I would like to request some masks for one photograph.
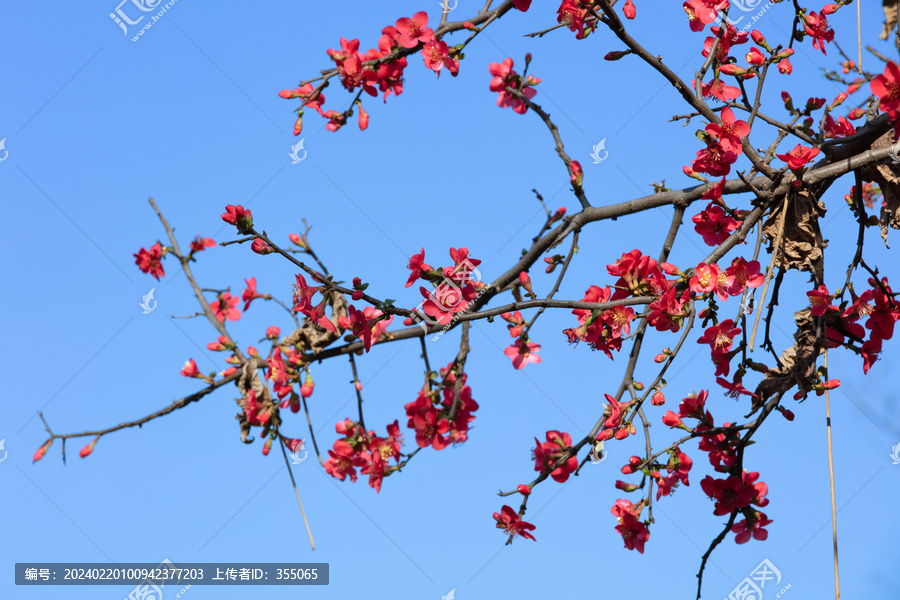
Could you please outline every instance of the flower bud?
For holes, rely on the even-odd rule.
[[[523,484],[519,484],[517,487],[517,491],[524,496],[528,496],[531,492],[531,488],[527,485]]]
[[[309,371],[307,371],[305,383],[301,387],[300,391],[303,398],[308,398],[312,395],[314,388],[314,382]]]
[[[267,439],[263,447],[262,452],[263,455],[266,456],[269,454],[271,448],[272,442],[271,438]]]
[[[615,487],[626,492],[632,492],[638,489],[637,485],[629,483],[620,480],[616,480]]]
[[[33,457],[33,461],[35,462],[41,459],[46,453],[46,452],[52,444],[53,440],[54,439],[50,439],[36,451]]]
[[[651,404],[655,406],[660,406],[665,404],[665,398],[662,392],[656,391],[651,398]]]
[[[276,326],[269,326],[266,331],[266,338],[276,340],[280,337],[280,329]]]
[[[85,458],[92,453],[94,446],[99,439],[98,435],[92,442],[84,447],[80,450],[79,455],[81,458]]]
[[[570,180],[573,185],[577,187],[581,187],[583,182],[583,171],[581,166],[579,162],[573,160],[570,165],[571,175]]]

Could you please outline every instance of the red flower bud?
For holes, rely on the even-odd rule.
[[[94,446],[99,439],[98,435],[92,442],[84,447],[80,450],[79,455],[81,458],[85,458],[92,453]]]
[[[266,457],[269,453],[271,448],[272,441],[270,437],[265,443],[262,450],[262,454]]]
[[[665,405],[665,398],[662,392],[657,391],[653,395],[651,399],[651,404],[655,406]]]
[[[517,491],[523,495],[523,496],[527,496],[531,494],[531,489],[528,485],[522,484],[521,484],[517,486]]]
[[[49,440],[42,446],[36,451],[33,457],[33,461],[35,462],[39,460],[44,456],[54,440]]]
[[[620,480],[616,480],[615,487],[626,492],[630,492],[634,491],[639,488],[637,485],[629,483]]]
[[[307,373],[305,383],[301,387],[300,391],[303,398],[309,398],[312,394],[314,390],[314,382],[310,374],[307,370]]]
[[[266,331],[266,338],[271,339],[277,340],[280,336],[280,329],[276,326],[269,326]]]

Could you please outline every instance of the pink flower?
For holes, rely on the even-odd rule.
[[[533,343],[519,337],[516,343],[508,347],[504,350],[504,354],[512,360],[514,368],[518,370],[524,368],[525,365],[531,363],[537,363],[541,362],[541,357],[536,354],[541,348],[540,344]]]
[[[224,323],[226,319],[234,321],[239,320],[241,316],[240,310],[234,308],[240,303],[240,298],[231,296],[230,292],[224,292],[218,299],[210,304],[211,309],[220,323]]]
[[[777,66],[778,70],[781,74],[785,74],[790,75],[792,72],[792,66],[790,61],[788,58],[784,58],[779,62]]]
[[[533,452],[535,463],[534,470],[541,473],[549,471],[563,456],[568,448],[572,446],[571,436],[567,433],[554,430],[546,431],[546,442],[541,443],[535,437],[535,448]],[[566,461],[552,470],[550,474],[553,479],[563,484],[578,467],[578,460],[576,456],[570,456]]]

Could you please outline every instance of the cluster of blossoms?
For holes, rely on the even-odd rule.
[[[328,49],[327,54],[334,63],[342,85],[351,92],[359,88],[372,97],[384,92],[384,103],[392,92],[396,97],[403,93],[404,71],[408,64],[406,56],[419,49],[425,65],[439,76],[442,69],[446,68],[455,78],[459,69],[460,48],[451,48],[443,41],[436,38],[433,30],[428,27],[428,15],[423,11],[408,17],[398,19],[394,25],[383,28],[377,46],[363,53],[359,51],[360,43],[358,39],[348,40],[340,38],[340,50]],[[299,98],[303,103],[294,126],[294,136],[302,132],[303,107],[310,107],[330,122],[325,127],[330,131],[337,131],[345,124],[352,111],[340,112],[332,110],[323,110],[325,96],[308,82],[297,88],[282,90],[278,95],[285,99]],[[367,129],[369,116],[363,108],[361,102],[357,101],[360,129]]]
[[[379,493],[384,477],[397,470],[400,461],[402,440],[397,420],[387,426],[387,435],[383,438],[375,435],[375,431],[365,431],[360,424],[349,419],[345,419],[335,425],[336,432],[344,437],[335,442],[332,449],[328,451],[329,457],[324,464],[326,473],[342,481],[349,475],[351,481],[355,482],[357,478],[356,468],[361,468],[361,474],[369,474],[369,485]],[[387,462],[392,458],[396,461],[393,466]]]
[[[840,307],[831,303],[834,298],[823,284],[807,294],[811,303],[811,315],[815,317],[823,316],[827,327],[828,345],[833,348],[843,345],[860,354],[863,359],[863,370],[866,374],[881,353],[883,342],[892,338],[895,324],[900,318],[900,304],[889,286],[887,278],[883,277],[879,282],[870,277],[868,281],[870,288],[857,296],[850,287],[852,302],[844,302]],[[864,326],[857,322],[865,316]]]
[[[745,517],[731,529],[736,535],[736,543],[743,544],[752,537],[758,540],[766,540],[767,533],[764,527],[771,523],[764,513],[758,512],[753,506],[764,507],[768,504],[766,484],[758,481],[759,473],[739,469],[737,446],[741,440],[739,430],[731,430],[711,435],[701,435],[699,449],[707,453],[711,465],[717,472],[729,474],[724,479],[707,476],[701,481],[701,487],[706,495],[715,501],[714,514],[718,516],[731,514],[739,510]],[[715,428],[714,420],[706,406],[708,391],[704,390],[697,394],[684,398],[677,413],[669,409],[661,421],[669,427],[700,433]],[[672,453],[669,463],[681,468],[684,474],[682,482],[688,485],[686,472],[691,468],[691,460],[676,448]],[[661,481],[657,498],[670,493],[671,487]],[[623,472],[630,472],[634,464],[640,464],[640,457],[632,457],[632,463],[623,468]],[[698,420],[698,424],[693,429],[683,423],[684,419]],[[725,422],[723,427],[728,428],[732,424]]]
[[[450,248],[450,256],[454,264],[436,270],[424,262],[424,249],[409,260],[407,268],[411,271],[405,287],[410,287],[419,279],[430,282],[434,287],[433,292],[420,285],[419,290],[424,299],[415,312],[418,319],[408,318],[404,321],[404,325],[412,325],[417,322],[432,325],[449,325],[453,320],[455,315],[466,310],[471,302],[477,298],[479,291],[486,285],[479,278],[480,274],[477,268],[481,261],[470,257],[468,249],[463,247],[458,249]]]
[[[532,86],[539,84],[541,80],[530,75],[524,77],[518,74],[513,68],[514,62],[512,58],[507,58],[501,63],[490,63],[489,72],[493,77],[489,86],[490,91],[498,92],[497,106],[502,108],[511,107],[514,112],[521,114],[527,113],[527,106],[525,102],[518,94],[520,94],[529,100],[535,96],[537,92]],[[531,55],[526,56],[526,69],[531,59]]]
[[[530,363],[537,363],[541,362],[541,357],[537,354],[540,350],[540,345],[530,341],[525,332],[527,324],[518,310],[513,313],[507,312],[500,315],[503,319],[509,323],[507,327],[511,337],[515,338],[515,342],[504,350],[505,355],[510,358],[515,369],[521,369]]]
[[[454,368],[454,364],[450,363],[447,367],[440,369],[442,380],[437,390],[426,384],[420,391],[415,400],[404,406],[408,419],[407,427],[415,431],[416,442],[419,448],[432,447],[436,450],[441,450],[452,444],[462,443],[467,440],[470,424],[476,417],[472,414],[480,407],[472,397],[471,388],[466,384],[467,374],[463,373],[460,379]],[[458,402],[455,402],[458,377],[460,386]]]

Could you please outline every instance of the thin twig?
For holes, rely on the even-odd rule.
[[[285,443],[279,434],[279,440],[284,458],[294,491],[297,498],[298,502],[311,545],[312,550],[315,551],[315,547],[313,538],[299,493],[292,471],[290,462],[289,462],[285,448]]]

